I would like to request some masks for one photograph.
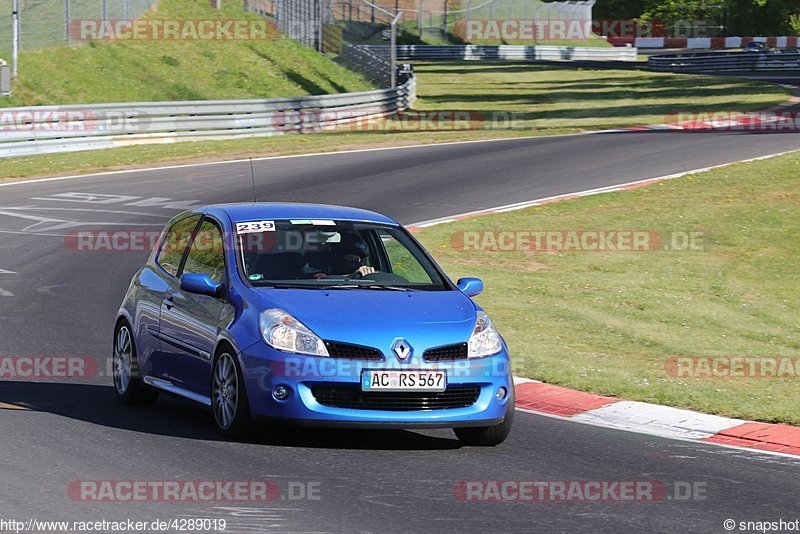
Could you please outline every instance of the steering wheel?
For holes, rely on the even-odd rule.
[[[377,271],[377,270],[372,273],[366,274],[368,275],[363,275],[358,271],[356,271],[346,276],[347,279],[361,279],[369,277],[371,277],[376,274],[385,274],[380,271]]]

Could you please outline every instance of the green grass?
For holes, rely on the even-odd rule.
[[[167,100],[202,100],[282,97],[368,90],[373,88],[358,75],[292,40],[275,36],[275,39],[246,41],[147,41],[93,42],[72,47],[63,46],[23,52],[20,56],[19,79],[14,87],[14,98],[0,100],[0,106],[9,106]],[[148,12],[145,18],[160,19],[261,19],[256,15],[244,12],[236,3],[224,2],[221,13],[211,8],[208,3],[195,0],[162,0],[155,11]]]
[[[513,129],[503,122],[473,122],[474,130],[442,131],[365,131],[335,134],[300,135],[227,141],[213,141],[126,147],[100,151],[5,159],[0,166],[0,178],[52,175],[56,173],[90,172],[107,169],[199,159],[212,159],[289,154],[380,146],[566,133],[664,122],[665,115],[685,110],[750,110],[766,108],[786,99],[790,93],[780,87],[747,80],[653,73],[636,70],[590,70],[522,63],[423,63],[416,66],[420,97],[415,108],[426,111],[442,110],[475,111],[488,118],[514,113]],[[157,98],[152,92],[166,92],[162,87],[147,89],[143,96]],[[207,95],[219,97],[222,89],[203,88]],[[244,96],[235,89],[227,97]],[[253,84],[262,79],[254,75]]]
[[[667,115],[681,111],[707,111],[756,110],[766,108],[786,99],[790,94],[783,88],[740,79],[656,73],[639,70],[592,70],[569,67],[480,62],[476,63],[437,63],[421,64],[416,67],[419,78],[419,92],[423,96],[418,107],[422,109],[479,110],[485,112],[516,112],[519,128],[544,132],[553,129],[598,129],[663,123]]]
[[[476,275],[484,279],[488,290],[477,300],[485,307],[509,342],[516,374],[591,392],[763,421],[800,424],[800,377],[739,379],[675,378],[664,370],[671,356],[772,356],[800,357],[800,274],[800,242],[795,234],[800,222],[800,153],[764,161],[738,165],[625,192],[604,194],[502,214],[484,216],[422,230],[417,234],[453,278]],[[453,237],[463,231],[574,230],[583,229],[619,229],[703,233],[702,251],[598,252],[464,251]]]
[[[452,16],[448,18],[447,34],[441,32],[443,18],[440,14],[432,18],[426,17],[423,26],[423,34],[420,38],[418,20],[414,18],[410,18],[400,24],[401,33],[398,37],[400,44],[417,44],[440,45],[461,44],[486,45],[555,46],[580,47],[614,47],[606,39],[594,34],[589,35],[586,39],[575,39],[525,40],[521,39],[509,41],[502,39],[468,39],[466,22],[464,18],[459,17],[454,20]]]

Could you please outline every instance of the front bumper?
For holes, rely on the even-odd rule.
[[[495,425],[503,421],[509,400],[513,401],[513,385],[507,348],[493,356],[476,359],[430,363],[416,356],[406,363],[386,356],[383,361],[356,361],[289,354],[274,350],[263,343],[258,343],[241,352],[240,357],[251,413],[255,419],[263,419],[315,426],[338,426],[364,428],[446,428]],[[369,369],[446,370],[448,387],[471,387],[479,389],[476,400],[471,405],[449,408],[400,410],[365,409],[333,406],[320,403],[311,390],[316,386],[338,386],[360,389],[361,371]],[[278,385],[287,388],[290,394],[283,400],[277,400],[272,393]],[[503,399],[497,399],[497,393],[503,387],[508,393]]]

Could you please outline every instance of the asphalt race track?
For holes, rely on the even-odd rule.
[[[107,372],[114,316],[132,274],[140,267],[146,252],[78,252],[67,247],[64,236],[76,229],[157,229],[183,207],[252,199],[249,163],[238,162],[0,186],[0,356],[85,355],[97,361],[100,376],[80,380],[0,382],[0,518],[56,520],[227,518],[229,532],[608,532],[724,532],[723,520],[795,520],[799,514],[800,460],[652,437],[519,413],[510,440],[495,449],[461,448],[450,431],[409,432],[281,429],[241,443],[218,440],[208,421],[209,414],[182,401],[162,398],[153,409],[117,406]],[[643,132],[538,138],[274,159],[255,161],[259,200],[323,202],[374,209],[409,223],[532,199],[638,180],[800,148],[797,134],[732,134]],[[282,487],[302,483],[319,484],[319,499],[284,499],[269,503],[107,503],[71,501],[67,493],[69,482],[83,480],[274,480]],[[657,502],[464,502],[453,489],[464,481],[533,480],[660,481],[669,488],[690,484],[704,488],[703,499],[664,499]]]

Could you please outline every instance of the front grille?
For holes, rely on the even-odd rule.
[[[459,344],[449,345],[426,350],[423,355],[425,360],[430,361],[448,361],[459,360],[468,358],[468,348],[466,343],[461,343]]]
[[[312,386],[311,390],[314,397],[320,404],[332,407],[354,409],[394,411],[437,410],[459,408],[473,405],[477,400],[480,394],[480,386],[474,385],[450,386],[443,392],[362,392],[358,386],[349,386],[321,384]]]
[[[325,345],[331,358],[335,358],[353,360],[375,360],[379,361],[383,360],[383,356],[380,350],[370,347],[334,341],[325,341]]]

